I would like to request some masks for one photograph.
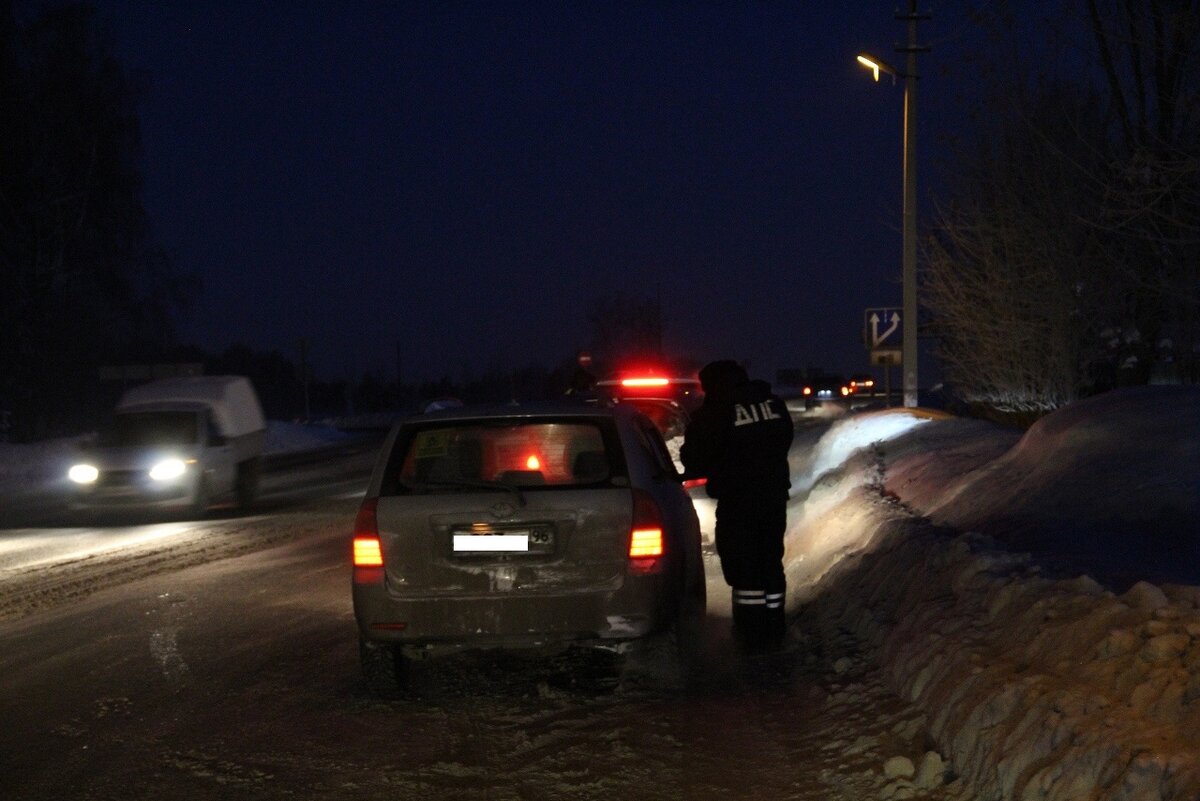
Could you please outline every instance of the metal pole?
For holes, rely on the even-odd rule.
[[[917,57],[919,46],[917,40],[917,0],[910,0],[908,20],[908,40],[904,98],[903,204],[902,317],[902,359],[904,406],[909,408],[918,406],[917,291],[917,198],[916,121],[918,88]]]

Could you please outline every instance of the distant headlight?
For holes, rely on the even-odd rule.
[[[182,460],[176,459],[168,459],[157,463],[151,469],[149,473],[150,478],[157,481],[166,481],[178,478],[184,474],[186,470],[186,465]]]
[[[71,481],[80,484],[86,484],[93,483],[98,479],[99,473],[98,469],[94,466],[89,464],[76,464],[71,467],[68,472],[68,476]]]

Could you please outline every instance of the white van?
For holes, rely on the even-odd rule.
[[[80,509],[129,508],[185,510],[197,515],[203,514],[213,499],[232,494],[243,507],[251,505],[256,495],[265,436],[265,423],[258,398],[249,379],[239,376],[197,376],[157,380],[128,390],[117,404],[113,424],[81,449],[80,456],[68,473],[76,488],[74,507]]]

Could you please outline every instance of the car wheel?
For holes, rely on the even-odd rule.
[[[259,484],[259,479],[261,466],[258,457],[241,462],[237,465],[236,488],[237,501],[241,508],[246,509],[252,505],[257,495]]]
[[[360,637],[360,661],[363,678],[370,693],[380,697],[394,697],[404,689],[407,679],[407,660],[395,646],[367,641]]]

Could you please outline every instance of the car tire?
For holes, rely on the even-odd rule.
[[[363,679],[370,693],[379,697],[388,698],[397,696],[405,687],[407,682],[407,660],[395,646],[367,641],[360,637],[360,661]]]
[[[237,473],[235,481],[236,496],[239,506],[243,509],[249,508],[257,497],[261,467],[258,457],[240,462],[237,466]]]

